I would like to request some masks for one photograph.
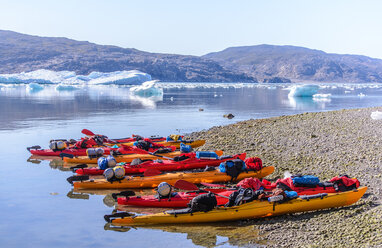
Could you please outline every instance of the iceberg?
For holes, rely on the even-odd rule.
[[[65,84],[58,84],[55,88],[56,91],[72,91],[80,89],[78,86]]]
[[[45,88],[41,85],[37,83],[31,83],[27,85],[26,90],[30,92],[37,92],[44,89]]]
[[[136,70],[124,71],[118,71],[105,73],[103,72],[92,72],[88,75],[78,75],[72,71],[55,71],[43,69],[30,72],[25,72],[13,74],[0,74],[0,83],[5,84],[28,84],[32,83],[47,84],[84,85],[82,84],[103,85],[109,84],[124,85],[135,85],[143,83],[143,82],[152,80],[150,75]]]
[[[319,86],[317,85],[297,85],[292,87],[290,93],[289,91],[288,97],[311,97],[316,94],[319,88]]]
[[[378,111],[373,112],[371,114],[371,118],[374,120],[381,120],[382,118],[382,112]]]
[[[151,80],[153,81],[149,81],[142,83],[142,85],[137,86],[130,88],[130,92],[134,95],[143,97],[162,96],[163,94],[163,89],[158,87],[156,84],[157,80]]]

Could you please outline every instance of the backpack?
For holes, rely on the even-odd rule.
[[[232,159],[234,160],[229,160],[222,163],[221,163],[219,167],[220,171],[221,172],[225,173],[224,172],[228,175],[231,176],[231,182],[237,179],[238,175],[246,169],[244,161],[239,159]]]
[[[225,207],[229,207],[241,205],[241,204],[253,201],[253,200],[258,199],[259,196],[265,192],[262,190],[257,190],[255,191],[250,188],[239,188],[238,190],[230,194],[229,199],[229,200],[225,205]]]
[[[151,145],[148,141],[142,140],[138,140],[140,141],[136,141],[134,144],[137,148],[148,151],[150,149]]]
[[[334,189],[337,191],[342,191],[340,192],[346,191],[353,190],[351,189],[356,189],[360,186],[360,182],[355,178],[350,178],[346,175],[342,175],[344,176],[336,177],[333,178],[329,181],[334,184]]]
[[[211,192],[207,194],[203,194],[199,195],[192,199],[188,205],[189,208],[191,208],[192,212],[206,212],[210,211],[216,207],[217,205],[217,201],[216,196],[212,193]]]

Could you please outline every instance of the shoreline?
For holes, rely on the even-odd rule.
[[[338,209],[287,215],[263,219],[244,221],[244,223],[252,225],[260,232],[259,243],[267,242],[269,247],[285,246],[290,247],[374,247],[382,245],[382,128],[382,120],[372,120],[370,114],[374,111],[382,111],[382,107],[360,108],[320,112],[312,112],[300,114],[242,121],[225,126],[217,126],[198,132],[191,133],[190,136],[195,139],[200,138],[206,139],[206,144],[199,150],[207,150],[222,149],[225,154],[234,154],[247,151],[247,156],[259,156],[263,161],[264,165],[273,165],[276,169],[273,175],[267,177],[272,179],[280,177],[287,171],[293,174],[299,173],[317,175],[322,182],[336,176],[343,174],[358,178],[361,184],[370,187],[362,199],[354,205]]]

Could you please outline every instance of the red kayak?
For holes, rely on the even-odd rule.
[[[39,146],[27,148],[29,152],[33,155],[40,156],[60,156],[61,153],[69,154],[75,156],[87,156],[87,150],[90,148],[97,148],[90,144],[88,148],[79,148],[75,146],[61,150],[43,149],[39,149]],[[101,147],[104,151],[103,155],[109,155],[111,151],[116,151],[120,154],[132,154],[136,153],[141,154],[145,154],[149,152],[152,153],[160,149],[171,149],[171,151],[175,151],[177,147],[173,146],[165,146],[158,144],[154,144],[148,151],[136,147],[132,147],[123,145],[121,147],[117,148],[105,147]]]
[[[117,201],[119,205],[127,205],[145,207],[181,208],[185,208],[190,201],[195,197],[201,194],[205,194],[211,192],[217,194],[216,197],[218,205],[223,205],[227,203],[228,199],[222,196],[231,196],[229,195],[237,190],[233,189],[217,189],[209,188],[204,190],[188,192],[176,192],[170,194],[172,194],[170,198],[160,198],[154,195],[127,197],[118,197]],[[280,186],[276,186],[281,183],[288,184],[289,190],[296,191],[298,195],[313,195],[321,193],[333,193],[355,189],[359,187],[360,185],[358,180],[354,178],[350,178],[346,176],[335,177],[328,182],[320,183],[314,187],[295,187],[291,178],[281,179],[274,183],[264,180],[261,182],[257,179],[247,178],[238,183],[238,186],[244,187],[248,186],[244,181],[256,180],[260,183],[259,186],[263,187],[265,192],[270,192]]]
[[[147,161],[137,165],[132,165],[128,164],[124,165],[125,174],[140,174],[144,173],[146,169],[155,169],[161,171],[176,171],[198,169],[202,169],[208,166],[214,167],[218,166],[223,162],[229,160],[235,159],[239,159],[244,160],[246,156],[246,153],[239,154],[232,156],[227,156],[217,159],[199,159],[195,157],[195,153],[182,154],[183,157],[189,157],[184,160],[180,161],[171,160]],[[102,175],[104,171],[100,169],[96,168],[82,168],[75,171],[78,175]]]
[[[131,197],[118,197],[118,205],[127,205],[145,207],[151,207],[174,208],[182,208],[187,207],[187,204],[195,197],[199,195],[209,193],[204,191],[195,191],[191,192],[180,192],[172,193],[172,198],[164,198],[160,199],[158,196],[154,195],[141,196]],[[208,189],[212,192],[221,195],[228,196],[236,190],[216,189]],[[217,205],[224,205],[229,199],[217,196]]]

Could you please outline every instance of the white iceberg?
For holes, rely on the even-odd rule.
[[[373,112],[371,114],[371,118],[374,120],[381,120],[382,118],[382,112],[378,111]]]
[[[157,80],[151,80],[153,81],[149,81],[142,83],[142,85],[137,86],[130,88],[130,92],[134,95],[140,96],[143,97],[162,96],[163,94],[163,89],[158,87],[156,84]]]
[[[290,93],[289,91],[288,97],[311,97],[316,94],[319,88],[319,86],[317,85],[296,85],[292,87]]]
[[[89,79],[88,84],[105,84],[126,85],[137,85],[147,81],[153,80],[149,74],[141,72],[136,70],[131,70],[133,71],[118,71],[109,73],[105,73],[93,72],[87,76]]]
[[[72,71],[54,71],[42,69],[30,72],[25,72],[13,74],[0,74],[0,83],[9,84],[27,84],[31,83],[50,84],[59,84],[61,83],[67,85],[86,84],[106,84],[129,85],[136,85],[151,80],[151,76],[149,74],[141,72],[136,70],[126,71],[118,71],[105,73],[103,72],[93,72],[88,75],[78,75]]]

